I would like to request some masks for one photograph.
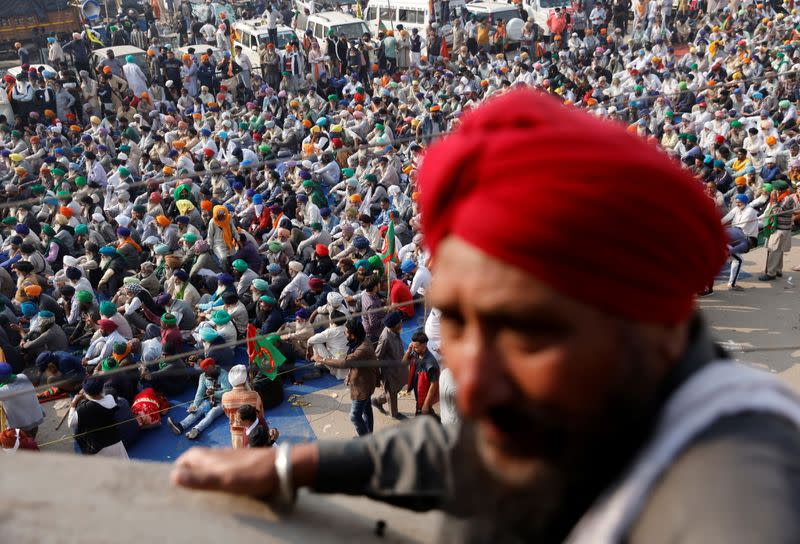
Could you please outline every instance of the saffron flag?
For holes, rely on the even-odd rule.
[[[276,334],[271,334],[264,337],[258,337],[256,333],[256,328],[250,323],[247,328],[247,349],[249,360],[251,365],[255,365],[261,375],[271,380],[275,379],[277,375],[279,367],[286,361],[286,357],[279,351],[275,344],[281,338]]]
[[[394,221],[390,220],[386,233],[382,251],[380,256],[383,263],[387,263],[393,261],[397,261],[397,255],[396,242],[394,230]]]

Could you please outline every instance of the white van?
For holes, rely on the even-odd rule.
[[[91,65],[94,67],[98,66],[101,61],[107,58],[107,52],[110,50],[114,52],[115,58],[119,60],[120,64],[124,66],[126,62],[126,58],[130,55],[134,57],[134,62],[141,68],[145,75],[150,75],[149,61],[147,56],[147,52],[132,45],[122,45],[97,49],[92,52],[91,57]]]
[[[366,10],[365,19],[373,35],[384,30],[395,29],[402,24],[404,28],[410,32],[412,28],[417,28],[420,34],[424,36],[426,27],[431,23],[430,4],[429,0],[370,0],[368,9]],[[440,31],[449,44],[452,40],[452,26],[449,22],[460,15],[461,7],[465,5],[464,0],[451,0],[446,3],[448,7],[447,19],[444,23],[441,11],[443,2],[437,0],[433,0],[435,13],[433,20],[440,22]]]
[[[539,28],[540,35],[550,36],[550,34],[547,23],[548,16],[558,7],[570,13],[574,11],[572,0],[523,0],[523,7],[527,10],[529,17]]]
[[[352,15],[336,11],[329,11],[309,15],[302,30],[305,31],[310,29],[320,45],[322,51],[326,54],[326,39],[331,31],[337,38],[344,34],[350,42],[361,40],[364,33],[370,32],[364,21]]]
[[[235,22],[232,26],[234,33],[234,46],[241,46],[243,52],[249,59],[254,69],[260,67],[260,57],[259,52],[263,43],[268,43],[268,31],[266,19],[252,19]],[[278,25],[277,30],[277,40],[276,49],[283,49],[288,43],[296,38],[294,31],[286,25]]]
[[[514,18],[520,18],[519,10],[516,5],[502,2],[482,1],[477,1],[466,4],[466,9],[470,14],[474,15],[479,19],[491,16],[491,20],[495,23],[501,20],[505,23]]]

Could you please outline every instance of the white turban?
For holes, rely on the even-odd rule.
[[[342,304],[344,300],[343,296],[339,293],[335,292],[328,292],[326,299],[328,304],[333,308],[338,308]]]
[[[245,384],[248,376],[247,369],[244,365],[241,364],[233,366],[229,371],[228,374],[228,380],[231,386],[239,386]]]
[[[297,272],[301,272],[303,270],[303,266],[302,263],[296,261],[292,261],[288,263],[288,268]]]

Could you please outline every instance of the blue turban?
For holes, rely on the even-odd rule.
[[[26,302],[22,302],[20,307],[21,309],[22,315],[28,318],[32,318],[36,315],[38,311],[38,307],[35,303],[28,301],[24,301]]]

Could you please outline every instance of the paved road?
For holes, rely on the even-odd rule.
[[[731,343],[730,352],[736,359],[777,374],[786,380],[800,393],[800,272],[792,272],[790,267],[800,265],[800,235],[793,237],[793,249],[785,255],[783,277],[771,282],[761,282],[756,279],[763,272],[766,254],[763,247],[746,254],[743,270],[748,276],[738,282],[746,291],[734,292],[726,290],[727,274],[717,282],[714,294],[699,300],[699,305],[710,323],[715,338],[722,343]]]

